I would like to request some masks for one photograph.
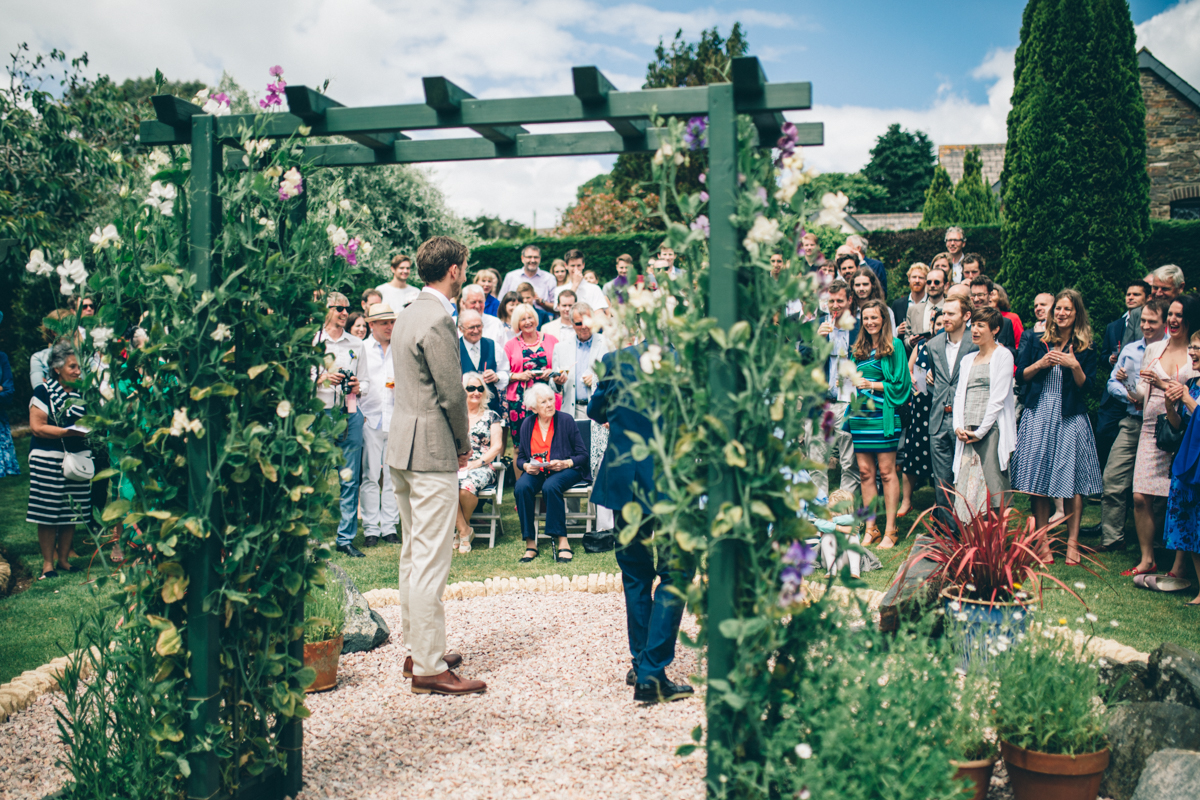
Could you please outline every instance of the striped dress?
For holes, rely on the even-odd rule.
[[[84,523],[91,518],[91,483],[87,481],[68,481],[63,474],[62,461],[65,452],[89,452],[85,439],[77,437],[54,439],[32,436],[29,457],[30,487],[26,522],[40,525],[67,526]],[[53,376],[36,388],[30,401],[30,408],[38,408],[47,414],[49,424],[59,427],[69,427],[83,417],[85,413],[77,392],[69,392]],[[75,400],[77,404],[67,409],[70,400]]]
[[[856,391],[862,404],[857,411],[847,410],[844,429],[851,434],[855,452],[897,452],[902,427],[896,422],[891,433],[888,433],[884,417],[884,401],[882,393],[860,389]],[[876,351],[872,350],[868,359],[857,363],[858,370],[867,381],[884,383],[883,365],[876,356]]]

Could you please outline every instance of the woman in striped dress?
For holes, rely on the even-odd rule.
[[[911,396],[911,381],[904,346],[893,334],[889,310],[880,299],[866,300],[861,307],[861,329],[851,351],[858,371],[853,380],[858,394],[857,409],[847,412],[844,429],[851,434],[860,473],[863,504],[868,507],[876,497],[875,478],[877,469],[882,480],[886,513],[886,526],[880,547],[891,548],[897,541],[896,519],[901,490],[896,461],[900,435],[903,428],[900,412]],[[880,538],[875,521],[867,522],[862,545],[869,545]]]
[[[81,369],[74,347],[69,340],[60,340],[51,349],[48,362],[49,375],[43,384],[35,388],[29,411],[32,436],[29,458],[30,480],[27,521],[37,525],[39,543],[43,559],[41,579],[59,577],[57,570],[78,571],[68,560],[76,525],[85,523],[91,516],[91,482],[66,480],[63,471],[63,459],[65,452],[78,453],[87,451],[83,431],[70,429],[85,413],[79,393],[72,388],[80,379]]]
[[[1073,289],[1064,289],[1057,294],[1042,336],[1024,337],[1017,355],[1015,380],[1028,387],[1018,433],[1012,476],[1012,489],[1033,495],[1031,504],[1037,528],[1046,527],[1056,498],[1063,498],[1067,517],[1068,539],[1066,557],[1068,565],[1079,565],[1078,538],[1084,496],[1102,493],[1102,479],[1093,432],[1087,415],[1086,394],[1098,364],[1092,340],[1092,331],[1081,294]],[[1049,546],[1040,556],[1053,564]]]

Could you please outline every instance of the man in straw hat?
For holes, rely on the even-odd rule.
[[[372,303],[365,318],[371,331],[364,341],[364,359],[360,371],[360,384],[365,383],[371,388],[363,397],[361,408],[364,415],[362,477],[360,500],[363,515],[365,547],[374,547],[380,539],[392,544],[399,544],[396,528],[400,520],[390,474],[384,462],[394,403],[394,365],[390,350],[391,335],[396,317],[389,303]]]

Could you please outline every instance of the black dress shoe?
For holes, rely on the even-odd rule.
[[[353,558],[359,558],[366,557],[366,554],[361,552],[351,544],[344,545],[339,545],[336,547],[337,551]]]
[[[647,683],[639,683],[635,685],[634,702],[655,703],[664,703],[688,698],[694,696],[694,690],[690,685],[674,683],[668,679],[662,681],[652,680]]]
[[[635,670],[631,668],[627,673],[625,681],[628,686],[636,686],[636,674]]]
[[[397,534],[394,533],[383,536],[383,541],[389,544],[400,544],[401,541]]]
[[[368,548],[376,546],[380,538],[376,536],[367,536],[364,540],[364,548]]]
[[[1099,535],[1101,532],[1101,527],[1100,523],[1095,525],[1080,527],[1080,535],[1089,536]]]
[[[1123,539],[1109,544],[1102,544],[1094,548],[1095,552],[1105,552],[1122,551],[1126,549],[1126,545]]]

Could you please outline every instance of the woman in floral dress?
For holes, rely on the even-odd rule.
[[[473,535],[470,519],[479,501],[479,493],[493,486],[496,481],[496,473],[492,463],[500,456],[503,446],[502,427],[499,415],[488,407],[492,392],[478,372],[468,372],[463,375],[463,385],[466,392],[469,428],[472,450],[466,468],[459,473],[459,505],[454,546],[463,554],[470,552]]]
[[[528,412],[523,405],[524,391],[535,383],[543,383],[554,388],[550,383],[553,350],[558,341],[556,337],[538,332],[538,317],[533,308],[525,303],[513,309],[510,321],[515,334],[504,347],[510,366],[510,379],[506,391],[506,426],[514,432],[519,431]],[[556,394],[556,410],[561,406],[561,395]]]

